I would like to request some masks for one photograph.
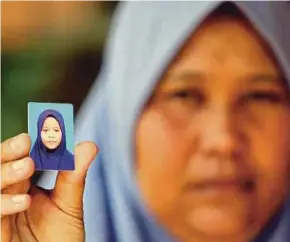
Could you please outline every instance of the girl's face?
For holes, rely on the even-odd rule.
[[[137,178],[145,202],[165,227],[183,241],[247,241],[258,233],[285,199],[289,187],[290,155],[290,118],[289,95],[280,72],[264,44],[254,31],[241,20],[225,17],[205,22],[193,36],[167,72],[144,111],[139,121],[136,134]]]
[[[51,117],[49,117],[45,119],[41,132],[41,136],[42,142],[47,149],[52,150],[56,149],[60,144],[62,139],[62,132],[60,126],[58,122],[55,118]]]

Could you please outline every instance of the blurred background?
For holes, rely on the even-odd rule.
[[[12,1],[1,2],[1,24],[2,28],[1,51],[1,109],[1,141],[20,133],[27,132],[27,103],[31,101],[40,102],[59,102],[72,103],[76,114],[99,71],[102,61],[102,52],[106,38],[111,17],[118,3],[114,1],[65,2],[53,1],[40,2]]]

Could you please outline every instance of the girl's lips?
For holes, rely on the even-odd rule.
[[[57,142],[53,141],[48,141],[49,144],[55,144]]]

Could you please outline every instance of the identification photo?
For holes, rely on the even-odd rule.
[[[30,156],[35,163],[35,170],[75,170],[74,156],[73,152],[74,148],[74,121],[73,106],[72,104],[54,103],[46,103],[28,102],[28,130],[31,140],[31,145]]]

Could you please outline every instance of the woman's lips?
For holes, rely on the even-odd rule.
[[[230,180],[222,179],[213,179],[204,181],[196,182],[195,182],[188,184],[187,189],[189,189],[193,194],[212,195],[221,195],[239,193],[251,193],[255,187],[253,182],[251,180],[241,179]]]

